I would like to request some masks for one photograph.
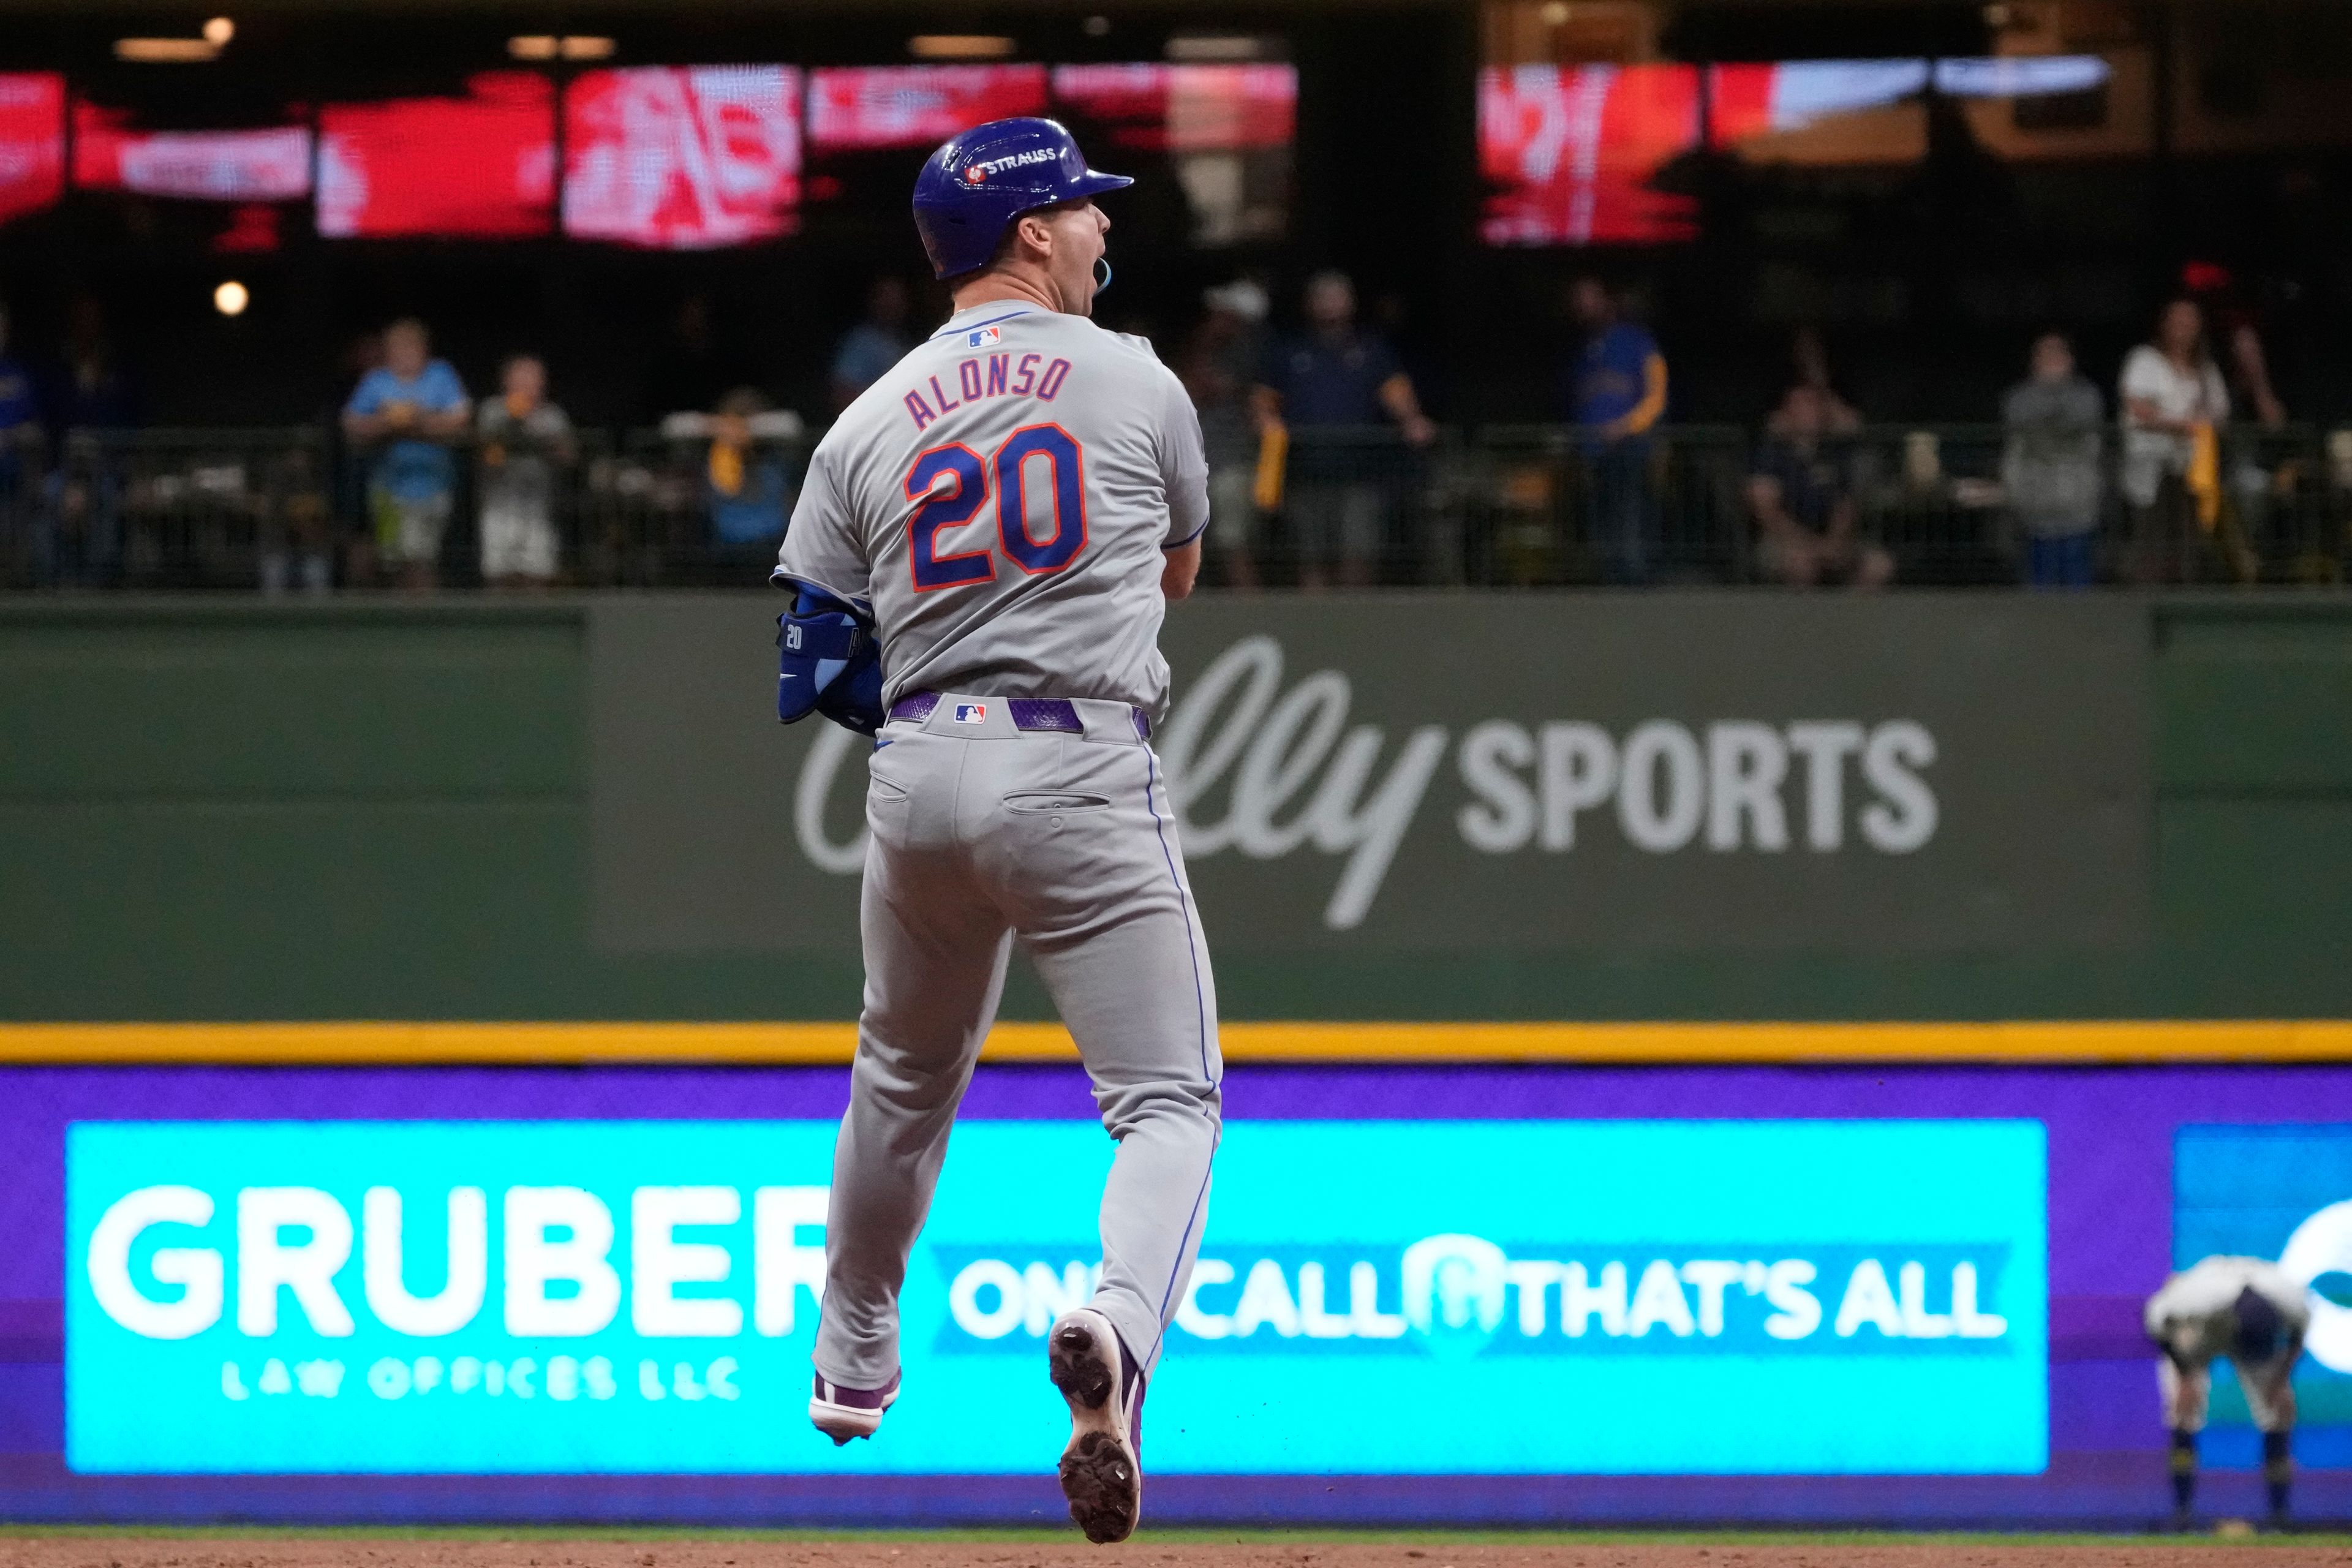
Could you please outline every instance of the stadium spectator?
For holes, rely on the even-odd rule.
[[[52,587],[101,587],[115,581],[121,558],[121,481],[92,429],[78,428],[66,432],[58,463],[45,479],[32,541],[34,578],[37,585]]]
[[[754,382],[757,378],[732,339],[724,339],[713,331],[711,304],[707,295],[698,292],[687,295],[679,303],[669,342],[649,361],[645,376],[641,414],[647,423],[657,423],[678,412],[703,413],[733,389]]]
[[[308,442],[298,442],[277,455],[267,464],[260,531],[259,586],[265,595],[279,595],[297,584],[307,594],[322,595],[331,590],[331,514],[320,453]]]
[[[909,311],[909,294],[904,280],[896,276],[886,275],[877,279],[869,291],[866,319],[842,337],[831,366],[831,391],[835,412],[842,410],[898,362],[911,348],[904,329]]]
[[[1262,515],[1257,498],[1261,446],[1249,393],[1264,350],[1258,337],[1270,303],[1263,288],[1244,278],[1204,292],[1206,313],[1185,347],[1179,369],[1199,416],[1207,459],[1210,508],[1209,537],[1229,585],[1249,589],[1260,584],[1256,559]]]
[[[1831,397],[1818,386],[1801,380],[1790,389],[1772,416],[1747,484],[1748,501],[1756,524],[1759,566],[1769,580],[1790,586],[1845,586],[1865,589],[1885,585],[1895,574],[1892,556],[1860,535],[1851,448],[1833,428],[1838,417]]]
[[[2219,524],[2221,491],[2218,427],[2230,417],[2230,399],[2222,377],[2206,348],[2202,312],[2193,300],[2175,299],[2162,310],[2155,340],[2134,349],[2125,362],[2120,381],[2124,432],[2120,484],[2131,518],[2131,575],[2140,583],[2189,583],[2205,574],[2206,532]]]
[[[446,362],[431,357],[428,333],[423,323],[410,317],[394,322],[383,334],[384,363],[361,379],[342,414],[343,432],[354,442],[381,447],[369,479],[369,505],[380,564],[395,572],[405,588],[429,589],[436,584],[439,547],[454,504],[455,466],[447,444],[467,432],[472,405],[455,370]]]
[[[60,433],[76,428],[121,429],[140,424],[141,406],[136,385],[116,354],[101,302],[87,293],[75,297],[68,306],[66,339],[45,402],[53,426]]]
[[[785,531],[792,492],[782,458],[772,448],[757,446],[766,416],[765,400],[752,389],[740,387],[723,398],[707,426],[709,440],[705,465],[705,490],[715,554],[722,561],[772,558]]]
[[[1814,395],[1820,410],[1823,433],[1832,436],[1848,436],[1860,432],[1863,423],[1859,411],[1835,391],[1829,363],[1826,342],[1819,329],[1809,325],[1798,328],[1791,342],[1791,360],[1795,385],[1809,388]],[[1783,434],[1777,423],[1781,412],[1778,410],[1768,417],[1768,435]],[[1784,401],[1782,410],[1790,405]]]
[[[502,371],[502,396],[484,403],[477,421],[480,563],[484,582],[497,587],[544,586],[557,575],[560,552],[554,510],[558,474],[572,464],[575,454],[572,425],[562,409],[547,399],[545,365],[537,356],[519,353],[507,360]]]
[[[2105,412],[2101,393],[2078,369],[2066,336],[2050,331],[2034,342],[2029,377],[2011,389],[2003,402],[2003,421],[2007,435],[2003,461],[2003,480],[2011,512],[2027,541],[2027,583],[2039,588],[2081,588],[2092,584],[2095,539],[2102,502],[2102,459]]]
[[[2289,419],[2286,408],[2273,388],[2260,333],[2251,321],[2240,321],[2230,333],[2232,376],[2240,399],[2266,430],[2284,428]]]
[[[10,319],[5,306],[0,306],[0,519],[13,520],[30,500],[31,475],[37,470],[44,436],[37,391],[33,378],[20,360],[9,352]]]
[[[1299,585],[1313,592],[1325,586],[1335,568],[1339,582],[1351,587],[1371,584],[1384,531],[1386,508],[1379,468],[1364,447],[1348,442],[1364,428],[1391,420],[1409,447],[1424,447],[1434,439],[1435,427],[1422,411],[1412,384],[1384,338],[1357,327],[1355,288],[1344,273],[1325,270],[1309,280],[1305,298],[1308,331],[1268,356],[1253,396],[1263,434],[1286,442],[1293,432],[1307,437],[1289,454],[1287,514],[1300,555]]]
[[[2227,379],[2236,408],[2252,416],[2257,428],[2239,431],[2227,456],[2229,500],[2217,531],[2237,580],[2251,582],[2259,574],[2259,557],[2252,542],[2273,535],[2284,499],[2302,482],[2302,465],[2286,457],[2287,449],[2278,438],[2288,424],[2288,411],[2273,386],[2262,338],[2252,322],[2241,320],[2229,331],[2230,363]]]
[[[1587,466],[1594,522],[1606,581],[1636,585],[1648,581],[1655,571],[1658,542],[1650,477],[1653,429],[1664,414],[1668,383],[1667,365],[1652,335],[1640,325],[1622,320],[1618,302],[1600,279],[1587,276],[1570,285],[1570,310],[1586,339],[1564,369],[1565,417],[1580,430]]]

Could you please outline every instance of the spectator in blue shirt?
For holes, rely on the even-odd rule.
[[[1585,276],[1570,285],[1570,310],[1585,336],[1581,347],[1564,369],[1564,415],[1580,431],[1587,461],[1592,521],[1606,580],[1633,585],[1649,581],[1656,568],[1659,545],[1651,486],[1652,432],[1666,410],[1667,365],[1652,335],[1640,325],[1622,320],[1618,303],[1600,279]]]
[[[415,319],[402,319],[385,330],[383,363],[362,378],[341,415],[344,432],[352,442],[379,448],[369,479],[369,500],[379,562],[410,589],[434,587],[441,542],[453,506],[456,473],[448,444],[466,434],[471,420],[471,403],[459,378],[447,362],[432,358],[426,327]]]
[[[1792,385],[1768,424],[1769,434],[1759,447],[1747,483],[1748,506],[1757,527],[1757,563],[1766,579],[1790,587],[1840,586],[1874,590],[1892,580],[1895,565],[1889,552],[1860,533],[1852,450],[1837,432],[1838,414],[1832,396],[1807,381]]]
[[[1407,446],[1422,448],[1434,439],[1435,428],[1421,409],[1414,387],[1384,338],[1356,326],[1356,298],[1351,281],[1343,272],[1325,271],[1309,280],[1305,298],[1308,331],[1272,352],[1262,370],[1253,403],[1262,437],[1285,446],[1295,430],[1301,438],[1289,458],[1286,511],[1300,556],[1300,586],[1310,591],[1322,589],[1334,567],[1343,586],[1370,585],[1386,521],[1382,468],[1361,439],[1366,428],[1391,423]]]
[[[704,480],[716,557],[721,562],[772,559],[786,530],[793,492],[782,457],[772,445],[761,447],[755,425],[765,414],[765,402],[756,391],[745,388],[728,394],[709,423],[710,443],[706,456]]]
[[[141,400],[137,385],[114,350],[103,306],[95,295],[79,295],[68,307],[66,342],[43,402],[52,424],[60,433],[77,428],[123,429],[141,424]]]
[[[40,405],[34,378],[24,364],[8,351],[9,321],[5,307],[0,307],[0,512],[17,512],[27,500],[26,468],[37,467],[43,437]]]
[[[908,290],[901,279],[887,275],[877,279],[869,292],[866,319],[845,334],[839,344],[831,370],[832,393],[836,411],[845,408],[855,398],[890,370],[910,349],[904,329],[909,308]]]

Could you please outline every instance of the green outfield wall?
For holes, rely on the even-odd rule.
[[[2352,602],[2313,597],[1669,595],[1202,598],[1171,615],[1178,705],[1160,731],[1228,1016],[1264,1019],[1964,1019],[2352,1016]],[[845,1018],[857,1005],[855,872],[864,749],[818,724],[780,729],[770,709],[773,598],[753,594],[271,605],[247,602],[61,600],[0,606],[0,1017],[11,1020]],[[1048,1018],[1050,1003],[1017,963],[1006,1016]]]

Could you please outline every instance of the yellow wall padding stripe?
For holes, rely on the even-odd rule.
[[[2305,1021],[2067,1021],[1972,1023],[1370,1023],[1228,1022],[1220,1030],[1228,1061],[1668,1063],[1999,1062],[2002,1063],[2261,1062],[2352,1062],[2352,1020]],[[560,1023],[328,1021],[232,1023],[0,1024],[0,1064],[156,1063],[405,1065],[436,1063],[541,1064],[635,1062],[839,1065],[850,1060],[856,1039],[853,1023],[563,1022]],[[1072,1060],[1076,1047],[1061,1025],[1002,1023],[992,1032],[982,1055],[992,1061]]]

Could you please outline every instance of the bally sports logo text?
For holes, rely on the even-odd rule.
[[[1415,726],[1400,735],[1377,723],[1350,723],[1353,685],[1342,670],[1318,669],[1286,688],[1284,650],[1271,636],[1240,639],[1186,685],[1158,742],[1189,861],[1231,853],[1272,861],[1307,848],[1341,861],[1321,919],[1328,931],[1350,931],[1364,923],[1438,773],[1450,759],[1467,797],[1450,826],[1463,847],[1477,856],[1567,855],[1607,834],[1643,855],[1907,856],[1929,845],[1938,831],[1941,806],[1931,778],[1938,744],[1927,727],[1907,717],[1686,721],[1663,715],[1619,731],[1567,718],[1532,725],[1502,719]],[[863,771],[845,766],[858,737],[828,726],[807,752],[795,790],[793,824],[803,856],[819,869],[849,877],[863,869],[865,837],[828,837],[826,801],[836,788],[864,787]]]

